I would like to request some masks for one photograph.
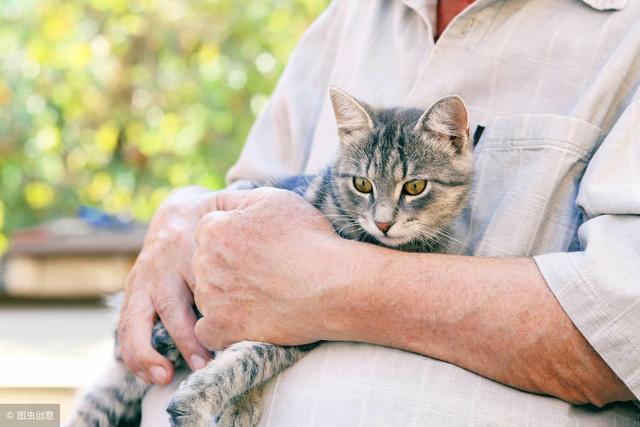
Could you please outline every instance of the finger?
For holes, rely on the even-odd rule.
[[[119,323],[116,336],[117,343],[116,344],[119,348],[120,356],[125,366],[132,372],[142,380],[147,383],[150,382],[141,366],[138,363],[134,355],[129,346],[128,341],[124,326],[120,323]]]
[[[121,307],[118,321],[117,334],[117,344],[120,350],[120,355],[126,367],[142,380],[150,384],[150,382],[141,366],[139,365],[135,356],[129,345],[128,335],[129,319],[129,312],[132,303],[134,306],[139,299],[136,294],[132,295],[126,295],[124,303]]]
[[[202,317],[197,322],[194,329],[196,337],[205,347],[212,351],[219,351],[232,343],[226,341],[223,336],[223,328],[217,327],[206,318]]]
[[[183,282],[178,286],[166,286],[163,288],[175,292],[172,294],[160,294],[154,304],[160,318],[184,359],[194,371],[203,368],[211,358],[210,352],[205,347],[201,345],[195,335],[194,329],[197,319],[192,307],[193,305],[193,297],[189,290]]]
[[[206,244],[211,236],[215,236],[223,233],[217,233],[218,230],[223,231],[235,217],[237,219],[238,211],[212,211],[203,216],[198,223],[195,234],[196,247],[206,245]]]
[[[121,316],[123,323],[121,341],[123,348],[123,359],[127,365],[132,367],[135,372],[142,373],[145,381],[157,384],[166,384],[171,381],[173,374],[173,368],[172,363],[153,348],[151,340],[153,327],[156,317],[154,309],[148,297],[139,294],[135,297],[132,297],[128,304],[124,307]]]
[[[242,209],[256,201],[257,195],[253,190],[237,190],[233,191],[222,191],[216,194],[215,199],[215,206],[213,206],[211,210],[226,211]]]
[[[210,202],[208,207],[209,211],[218,211],[229,212],[247,210],[255,208],[262,209],[260,205],[265,203],[284,204],[290,204],[292,199],[304,200],[301,196],[296,193],[286,190],[270,187],[262,187],[251,190],[222,191],[216,194],[214,199]]]
[[[133,295],[122,307],[118,332],[122,355],[124,363],[138,376],[146,382],[162,384],[169,382],[173,374],[173,368],[171,362],[165,358],[152,347],[151,343],[152,329],[155,322],[155,312],[147,294],[138,293]]]

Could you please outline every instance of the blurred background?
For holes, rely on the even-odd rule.
[[[264,107],[297,39],[327,4],[326,0],[27,0],[1,0],[0,5],[0,251],[3,255],[0,296],[0,402],[63,403],[63,416],[75,389],[85,383],[109,353],[116,308],[103,297],[119,290],[144,233],[144,224],[172,188],[195,184],[215,189],[223,187],[225,172],[238,155],[251,124]]]

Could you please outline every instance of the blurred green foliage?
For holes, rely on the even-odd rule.
[[[251,123],[264,107],[294,45],[315,16],[326,6],[329,0],[1,0],[0,5],[0,253],[6,246],[6,235],[12,230],[62,215],[72,215],[81,203],[146,220],[172,187],[194,184],[216,189],[223,186],[224,173],[238,155]]]

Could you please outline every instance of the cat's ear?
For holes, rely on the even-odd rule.
[[[464,149],[469,139],[469,127],[467,110],[464,101],[459,96],[451,95],[441,99],[436,102],[421,115],[413,130],[419,133],[429,132],[433,132],[448,139],[458,153]]]
[[[332,86],[329,90],[329,94],[335,116],[341,143],[348,144],[353,141],[363,138],[373,127],[373,122],[363,103],[361,103],[343,91]]]

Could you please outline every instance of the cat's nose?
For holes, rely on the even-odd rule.
[[[394,223],[395,222],[380,222],[374,221],[374,222],[378,229],[384,233],[387,233]]]

